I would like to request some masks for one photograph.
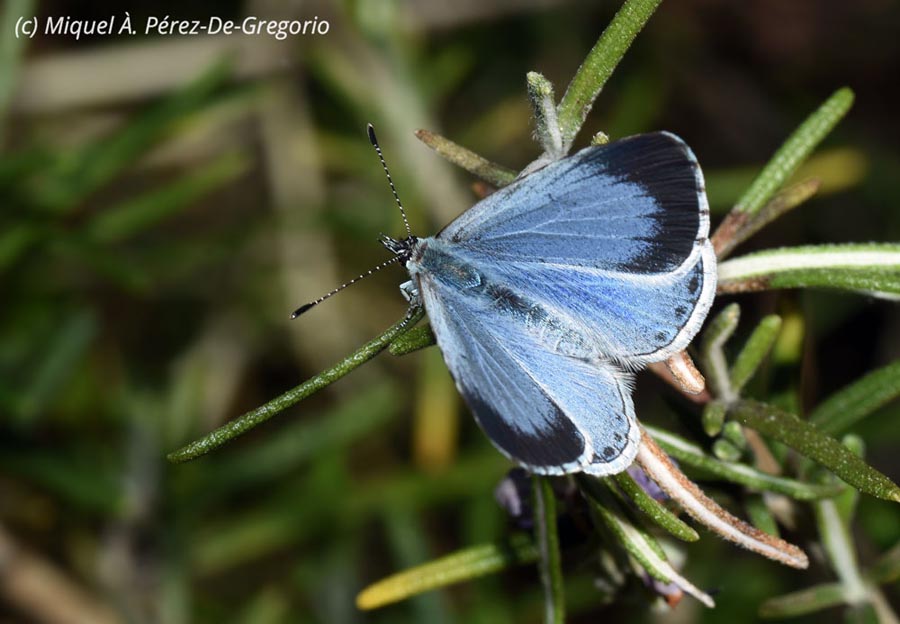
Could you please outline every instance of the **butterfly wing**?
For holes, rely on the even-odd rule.
[[[683,141],[670,133],[661,132],[635,136],[602,146],[590,147],[535,172],[494,193],[452,221],[438,236],[470,247],[487,249],[497,257],[510,260],[539,258],[551,263],[636,273],[656,273],[674,270],[692,254],[696,242],[708,235],[709,221],[703,179],[695,157]]]
[[[586,149],[530,175],[488,197],[455,220],[437,236],[457,244],[460,254],[478,266],[489,267],[497,281],[514,284],[526,296],[546,303],[593,332],[598,346],[608,356],[629,366],[661,360],[684,348],[697,332],[710,307],[715,291],[715,256],[708,238],[709,214],[702,175],[693,153],[680,139],[668,133],[652,133]]]
[[[496,312],[484,299],[472,298],[425,273],[420,273],[418,283],[430,321],[457,387],[480,425],[494,444],[505,454],[537,474],[560,474],[582,471],[598,474],[612,474],[624,470],[633,460],[637,450],[639,436],[629,387],[630,377],[610,363],[586,361],[552,352],[520,324]]]
[[[490,267],[491,281],[515,285],[516,292],[527,299],[539,302],[557,317],[579,326],[603,355],[629,368],[663,360],[686,347],[696,334],[711,305],[715,290],[715,257],[711,245],[704,242],[684,264],[669,273],[646,274],[606,271],[566,265],[537,262],[501,260],[487,253],[458,249],[459,256],[474,265]]]

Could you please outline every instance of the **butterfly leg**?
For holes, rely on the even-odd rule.
[[[403,296],[413,309],[421,306],[421,298],[417,287],[412,280],[408,280],[400,285],[400,291]]]

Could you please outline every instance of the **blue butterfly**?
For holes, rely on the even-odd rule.
[[[578,472],[600,475],[620,473],[633,462],[641,439],[632,401],[633,371],[682,351],[697,333],[713,302],[716,280],[716,258],[708,237],[709,213],[702,173],[694,155],[682,139],[661,131],[587,148],[516,180],[469,209],[433,237],[382,238],[383,243],[408,270],[412,280],[401,287],[413,307],[424,306],[443,356],[461,395],[492,443],[504,454],[533,473],[555,475]],[[381,152],[370,125],[369,136],[380,157]]]

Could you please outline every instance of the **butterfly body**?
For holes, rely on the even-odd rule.
[[[667,133],[653,133],[583,150],[520,179],[467,210],[435,237],[384,241],[410,270],[413,303],[424,305],[439,345],[458,388],[483,430],[499,450],[531,471],[543,474],[586,472],[599,475],[621,472],[635,459],[640,437],[631,396],[633,371],[682,351],[696,334],[711,305],[715,289],[715,257],[708,239],[708,210],[702,176],[693,154],[679,138]]]
[[[580,358],[588,361],[601,358],[602,354],[586,329],[565,315],[564,311],[552,308],[546,303],[528,293],[519,292],[516,286],[491,273],[490,268],[475,264],[465,258],[464,249],[455,249],[459,245],[434,238],[419,239],[413,258],[406,265],[413,277],[438,280],[444,287],[454,289],[465,299],[470,307],[482,314],[489,315],[517,325],[549,351],[563,356]]]

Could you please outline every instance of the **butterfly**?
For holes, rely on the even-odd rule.
[[[485,434],[503,454],[535,474],[557,475],[578,472],[607,476],[627,469],[637,454],[640,438],[632,397],[634,371],[683,351],[697,333],[713,302],[716,280],[716,258],[708,237],[709,213],[702,172],[690,148],[674,134],[661,132],[632,136],[606,145],[589,147],[520,178],[471,207],[433,237],[415,237],[409,231],[405,239],[382,237],[382,242],[407,269],[411,279],[400,287],[414,308],[423,305],[453,381]],[[372,126],[368,135],[385,165]]]

